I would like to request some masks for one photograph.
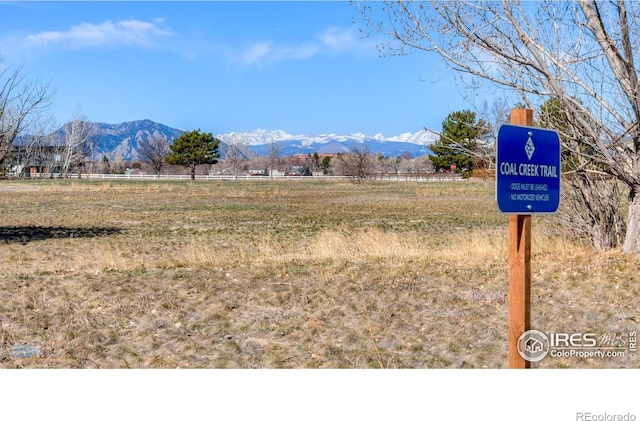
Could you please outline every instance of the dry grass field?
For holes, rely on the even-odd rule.
[[[492,182],[353,184],[333,181],[111,182],[77,180],[0,181],[0,367],[81,368],[503,368],[507,366],[507,217],[497,212]],[[552,217],[533,217],[532,326],[542,331],[620,334],[639,329],[640,263],[617,252],[597,253],[584,244],[566,237]],[[639,367],[630,358],[547,358],[533,367]],[[10,350],[17,344],[40,346],[40,355],[32,358],[15,358]]]

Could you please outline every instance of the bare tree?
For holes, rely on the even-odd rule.
[[[71,170],[75,168],[80,175],[81,170],[84,165],[86,157],[90,154],[94,140],[96,128],[94,123],[90,122],[77,115],[72,121],[64,125],[64,148],[60,160],[60,176],[65,177],[69,176]]]
[[[588,165],[596,165],[626,186],[629,192],[629,209],[623,250],[640,256],[640,85],[635,61],[640,45],[640,4],[623,1],[601,2],[586,0],[575,2],[542,1],[538,2],[496,1],[434,1],[429,2],[389,2],[365,4],[359,7],[365,22],[374,33],[387,35],[389,42],[381,47],[385,53],[404,54],[414,50],[437,53],[459,76],[460,82],[473,87],[484,81],[516,93],[527,107],[532,109],[549,98],[558,98],[569,121],[567,147],[572,148],[572,153],[585,158]]]
[[[269,176],[272,177],[274,176],[276,170],[280,172],[282,165],[282,156],[281,158],[282,150],[282,145],[273,139],[269,142],[268,159],[268,168]]]
[[[338,155],[337,161],[339,174],[350,177],[354,183],[359,183],[371,177],[375,171],[375,162],[374,158],[366,144],[362,144],[353,146],[348,153]]]
[[[489,101],[485,100],[478,106],[476,106],[479,117],[486,122],[486,130],[478,144],[478,148],[472,153],[476,160],[477,168],[495,169],[496,151],[496,143],[498,130],[501,125],[509,122],[509,115],[514,106],[510,106],[506,98],[497,97]]]
[[[418,157],[411,160],[409,164],[409,169],[410,168],[409,172],[416,173],[418,177],[434,172],[433,164],[430,159],[426,156],[421,156],[423,157]]]
[[[564,180],[563,193],[563,207],[557,216],[563,225],[576,236],[589,239],[596,250],[605,250],[623,244],[626,225],[624,219],[624,212],[621,199],[622,191],[619,180],[607,173],[605,165],[595,162],[590,158],[591,152],[584,149],[584,145],[575,141],[569,121],[560,101],[554,98],[546,101],[540,108],[537,119],[537,126],[554,129],[559,133],[563,147],[562,156]],[[576,151],[583,151],[579,155]]]
[[[19,154],[19,164],[24,170],[20,172],[21,176],[27,176],[27,171],[34,167],[40,177],[49,172],[54,164],[54,156],[61,153],[61,146],[56,133],[57,123],[50,116],[44,115],[40,115],[31,122],[30,127],[29,134],[22,136],[14,142]]]
[[[249,140],[245,137],[234,137],[220,146],[224,155],[224,162],[228,164],[233,172],[235,180],[237,179],[242,167],[248,160],[251,155],[251,152],[248,147],[249,145]]]
[[[48,84],[37,81],[29,81],[21,66],[2,66],[2,59],[0,55],[0,166],[7,160],[13,148],[14,141],[23,130],[30,125],[32,118],[49,107],[53,94]]]
[[[584,171],[569,172],[565,177],[567,187],[563,199],[564,211],[556,216],[566,228],[575,236],[589,240],[596,250],[605,250],[623,244],[626,225],[620,207],[618,203],[622,194],[619,181],[607,174],[603,173],[597,174]]]
[[[158,132],[154,132],[151,136],[148,136],[140,140],[138,144],[138,152],[144,160],[150,163],[156,174],[160,173],[164,164],[164,159],[167,155],[169,151],[169,141],[166,136]]]

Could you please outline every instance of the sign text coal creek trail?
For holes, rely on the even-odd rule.
[[[506,213],[522,214],[543,213],[552,213],[557,211],[560,198],[560,140],[556,131],[524,126],[502,125],[498,131],[497,151],[496,197],[500,211]]]

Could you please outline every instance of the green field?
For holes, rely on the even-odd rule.
[[[354,184],[335,181],[281,181],[171,182],[54,180],[21,182],[3,180],[0,189],[0,367],[105,368],[180,367],[200,368],[503,368],[507,366],[507,217],[497,211],[491,182],[408,183],[396,182]],[[637,261],[618,252],[596,253],[587,245],[569,238],[553,217],[533,217],[532,326],[543,331],[596,333],[600,336],[639,331],[638,310],[640,267]],[[626,358],[546,358],[533,367],[637,367],[639,362]],[[40,346],[40,357],[15,358],[10,350],[17,344]]]

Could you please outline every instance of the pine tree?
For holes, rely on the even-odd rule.
[[[478,141],[484,133],[485,123],[481,120],[476,122],[476,113],[469,110],[451,112],[442,123],[442,128],[440,139],[428,148],[435,154],[429,157],[431,160],[436,170],[446,170],[453,169],[459,173],[469,173],[473,168],[474,159],[470,152],[476,150],[478,146]]]
[[[191,179],[195,180],[195,173],[197,165],[212,165],[218,162],[217,158],[219,157],[218,152],[219,139],[213,137],[212,133],[201,133],[199,129],[192,131],[183,133],[179,138],[175,139],[173,143],[169,146],[169,153],[165,159],[168,164],[181,165],[191,169]]]

